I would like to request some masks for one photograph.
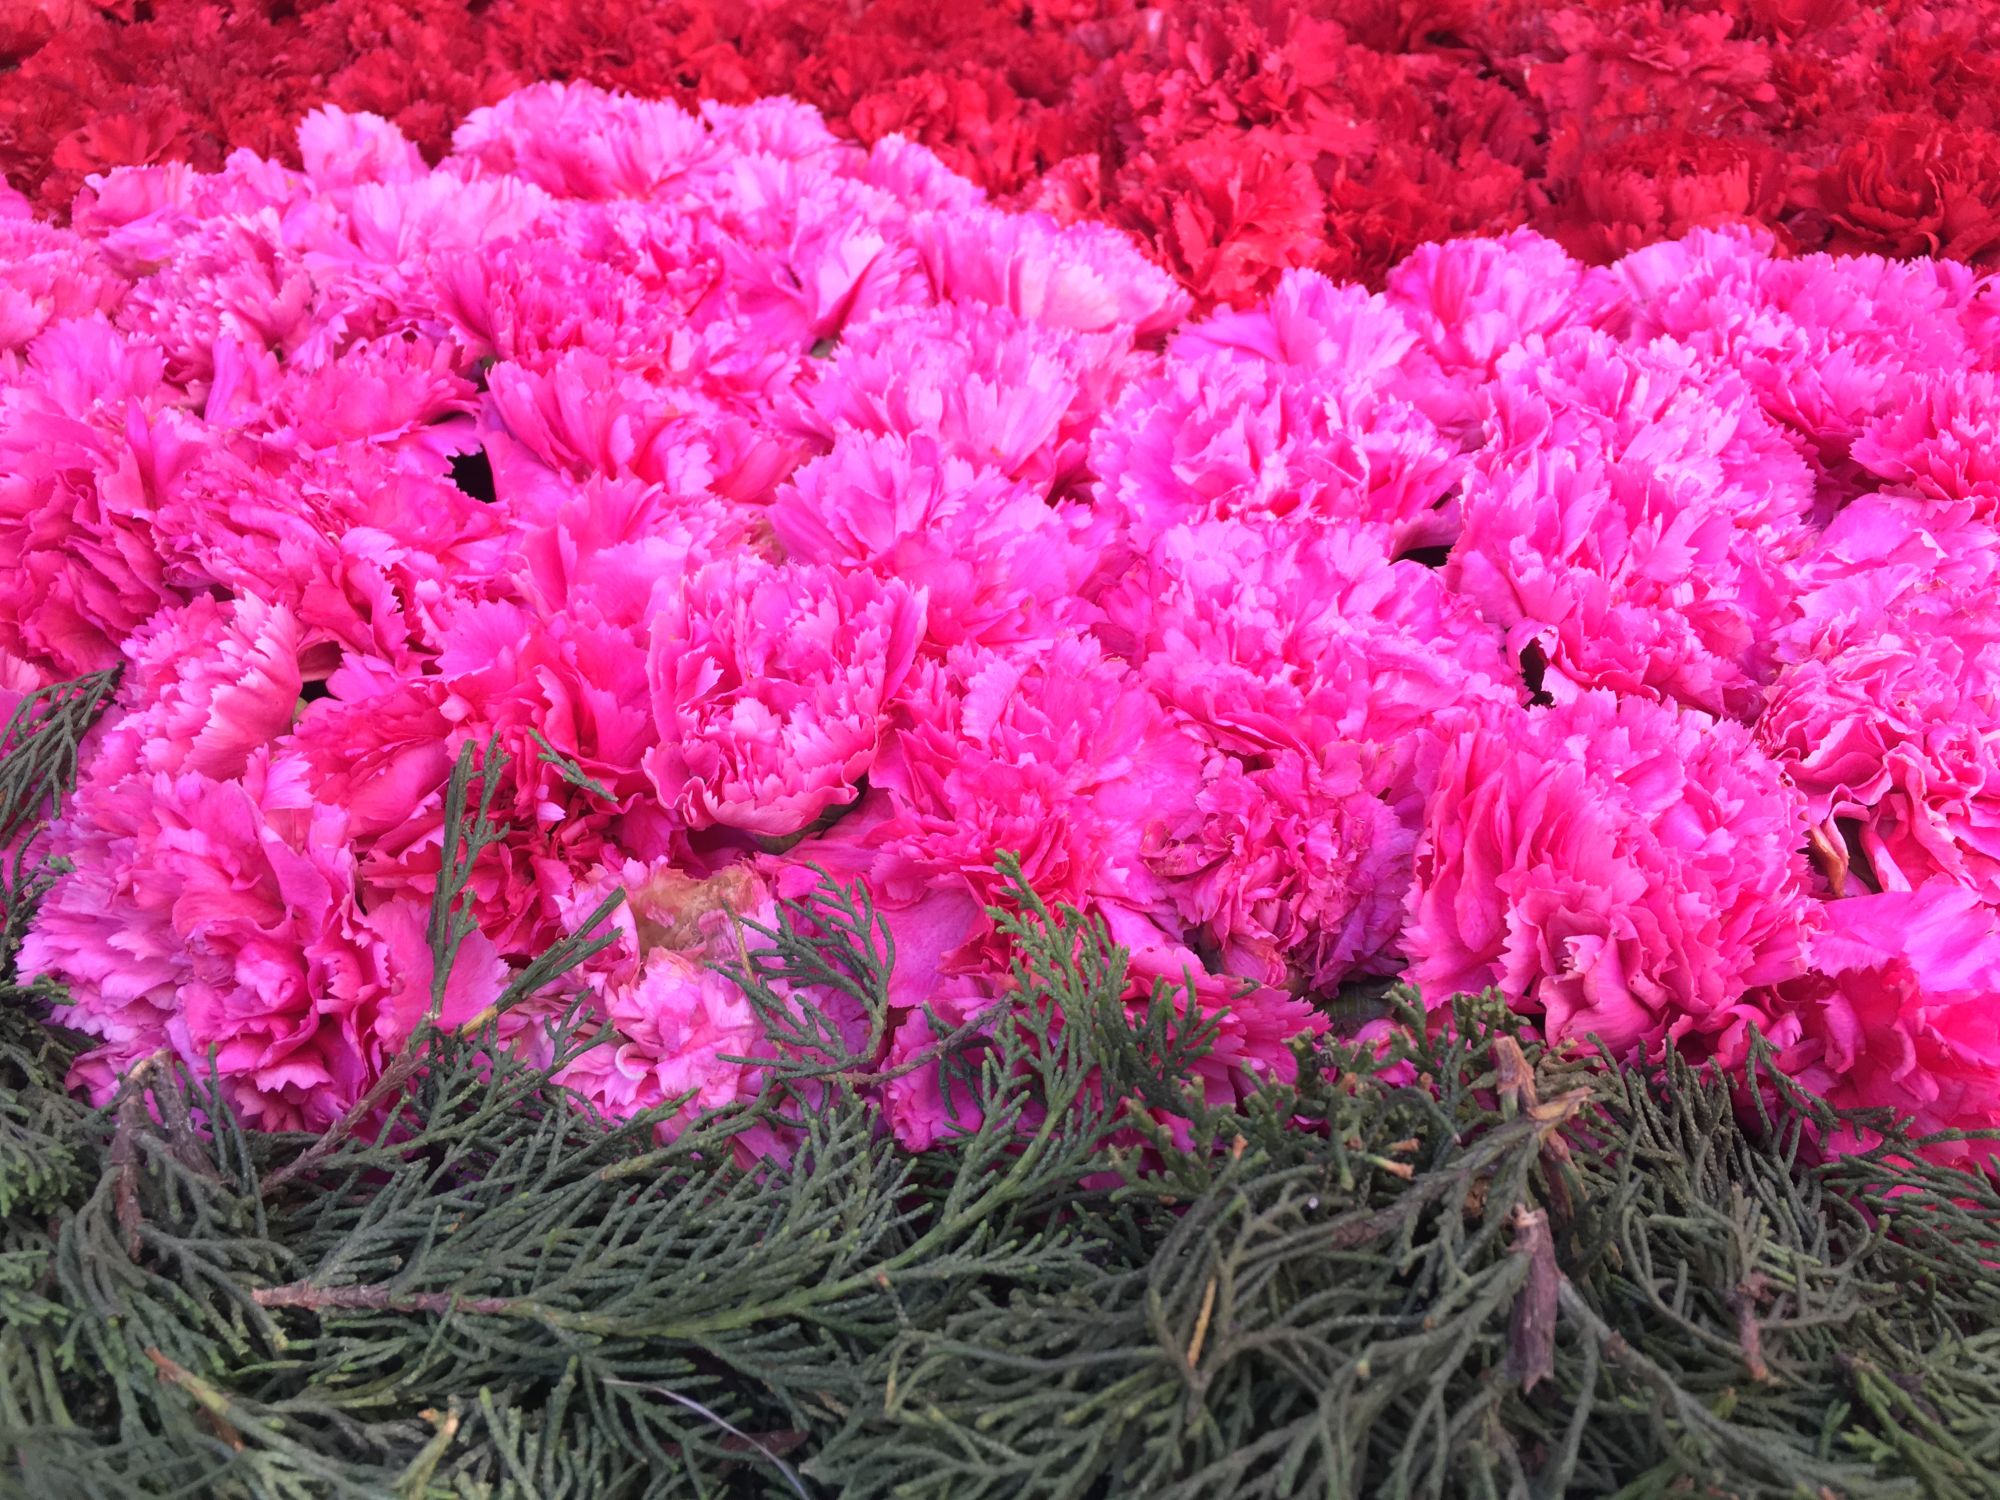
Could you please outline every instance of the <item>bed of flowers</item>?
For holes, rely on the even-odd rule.
[[[1376,284],[1396,261],[1425,242],[1532,226],[1593,263],[1698,227],[1762,222],[1788,246],[1991,261],[2000,249],[2000,22],[1988,0],[1600,0],[1555,6],[1539,0],[952,0],[611,0],[587,8],[546,0],[10,0],[0,7],[0,81],[0,171],[48,211],[62,212],[92,170],[181,159],[212,170],[237,145],[296,164],[295,122],[321,103],[384,114],[434,159],[462,115],[536,79],[569,78],[687,102],[787,94],[821,108],[833,132],[870,144],[895,133],[920,142],[992,193],[1064,215],[1101,217],[1132,232],[1205,303],[1269,296],[1288,267]]]
[[[1535,231],[1355,252],[1332,201],[1262,261],[1181,261],[1058,166],[1001,202],[923,145],[773,100],[697,107],[544,82],[467,113],[435,162],[380,115],[310,111],[290,163],[249,152],[93,174],[59,217],[12,193],[0,212],[0,700],[9,711],[6,918],[22,995],[49,1001],[60,1032],[9,1044],[14,1204],[53,1224],[0,1266],[5,1429],[29,1474],[83,1493],[443,1493],[1260,1494],[1601,1492],[1694,1480],[1729,1492],[1982,1493],[2000,1443],[1987,1260],[2000,1208],[1984,1171],[2000,1121],[2000,303],[1976,234],[1895,241],[1949,259],[1796,253],[1805,218],[1688,229],[1672,216],[1570,248]],[[1906,1199],[1957,1226],[1947,1245],[1887,1227]],[[1090,1357],[1087,1310],[1122,1332],[1131,1370]],[[1634,1262],[1682,1230],[1679,1291]],[[1527,200],[1410,235],[1524,219]],[[1182,146],[1214,136],[1176,84]],[[129,1372],[66,1399],[80,1367]]]

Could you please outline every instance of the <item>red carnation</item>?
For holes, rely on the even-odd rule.
[[[1897,257],[1940,256],[1969,261],[1983,258],[2000,243],[2000,137],[1984,129],[1961,129],[1912,114],[1880,117],[1819,176],[1811,201],[1831,222],[1831,249],[1881,253]]]

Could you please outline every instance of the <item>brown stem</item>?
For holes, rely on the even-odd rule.
[[[470,1297],[448,1292],[398,1292],[380,1285],[321,1287],[307,1281],[251,1291],[252,1300],[263,1308],[303,1308],[311,1310],[389,1311],[443,1314],[459,1311],[485,1315],[504,1316],[522,1311],[523,1304],[514,1299],[491,1297]]]

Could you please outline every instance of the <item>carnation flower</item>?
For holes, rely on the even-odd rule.
[[[1335,745],[1314,756],[1290,749],[1275,752],[1268,767],[1249,768],[1235,757],[1216,755],[1184,826],[1161,830],[1147,856],[1154,871],[1165,879],[1176,912],[1213,947],[1221,971],[1278,987],[1293,984],[1327,994],[1354,971],[1385,965],[1400,931],[1417,835],[1370,784],[1371,759],[1351,746]]]
[[[10,204],[0,201],[0,352],[23,349],[51,323],[116,312],[128,284],[108,266],[96,250],[71,232],[27,218],[19,199]]]
[[[670,1139],[698,1115],[756,1095],[759,1070],[748,1060],[768,1050],[763,1024],[741,986],[713,966],[739,957],[738,917],[769,924],[774,918],[770,895],[748,871],[738,866],[707,880],[692,878],[668,865],[627,862],[597,870],[583,879],[563,904],[571,924],[577,924],[609,894],[622,889],[625,897],[604,922],[613,942],[588,962],[581,973],[595,1023],[605,1029],[597,1044],[563,1069],[558,1078],[610,1118],[623,1118],[682,1099],[681,1109],[659,1127],[662,1139]]]
[[[1993,371],[1944,370],[1925,381],[1909,403],[1885,411],[1868,424],[1851,449],[1853,461],[1871,473],[1935,499],[1977,501],[1979,512],[1989,519],[2000,519],[2000,376]]]
[[[1993,186],[2000,167],[2000,135],[1989,129],[1956,128],[1934,117],[1888,115],[1872,120],[1865,134],[1851,141],[1817,179],[1818,205],[1833,225],[1833,248],[1872,250],[1899,257],[1926,255],[1978,261],[2000,246],[2000,192]]]
[[[870,781],[888,797],[887,812],[869,838],[880,853],[871,872],[889,900],[907,904],[940,873],[966,883],[983,906],[1000,892],[992,862],[1003,851],[1019,854],[1026,880],[1047,900],[1076,904],[1115,903],[1143,912],[1155,904],[1160,886],[1141,856],[1149,827],[1186,815],[1198,784],[1200,750],[1136,676],[1088,637],[1062,637],[996,649],[965,644],[917,668]]]
[[[795,834],[832,806],[852,800],[875,758],[889,712],[909,673],[923,625],[923,597],[902,584],[801,563],[775,566],[747,559],[712,563],[680,581],[663,584],[655,599],[647,671],[659,744],[644,757],[645,770],[665,804],[695,829],[718,825],[771,836]]]
[[[556,196],[582,198],[652,195],[696,167],[706,153],[709,134],[700,121],[670,101],[642,100],[581,85],[552,82],[521,88],[496,105],[471,112],[453,134],[454,154],[496,174],[519,177]]]
[[[1929,261],[1894,263],[1869,256],[1772,259],[1770,238],[1736,230],[1705,231],[1625,257],[1614,273],[1628,291],[1633,338],[1669,335],[1714,363],[1741,375],[1771,417],[1800,435],[1806,455],[1821,471],[1820,521],[1864,483],[1850,468],[1849,449],[1873,419],[1906,406],[1937,372],[1975,365],[1980,344],[1977,278],[1961,266]]]
[[[1090,623],[1093,614],[1077,595],[1098,561],[1085,542],[1104,527],[1081,505],[1050,506],[1033,486],[948,453],[931,437],[841,433],[829,453],[803,466],[780,488],[769,512],[770,526],[791,559],[870,570],[882,578],[902,580],[926,594],[926,634],[942,648],[973,640],[994,645],[1074,631]]]
[[[1375,391],[1336,363],[1306,374],[1266,360],[1199,352],[1194,359],[1171,358],[1159,375],[1134,385],[1099,429],[1091,447],[1091,466],[1100,479],[1099,504],[1124,526],[1136,546],[1177,522],[1241,517],[1365,523],[1380,527],[1396,552],[1449,543],[1457,531],[1457,508],[1453,498],[1464,468],[1455,443],[1447,442],[1424,414],[1406,401]]]
[[[1495,633],[1446,591],[1436,574],[1413,563],[1391,563],[1379,539],[1362,531],[1209,522],[1164,532],[1143,562],[1105,594],[1106,637],[1131,653],[1143,677],[1214,746],[1193,809],[1155,825],[1146,854],[1182,920],[1198,930],[1229,975],[1322,990],[1390,960],[1417,832],[1450,727],[1471,705],[1519,702]]]
[[[1387,297],[1444,370],[1490,376],[1502,355],[1534,337],[1572,326],[1594,326],[1610,317],[1616,304],[1615,286],[1605,274],[1570,259],[1557,244],[1524,229],[1496,239],[1463,239],[1421,246],[1400,262],[1387,280]]]
[[[1743,728],[1693,711],[1596,690],[1540,710],[1490,709],[1449,744],[1424,821],[1405,938],[1410,977],[1429,1007],[1494,986],[1553,1039],[1598,1037],[1620,1056],[1672,1037],[1686,1047],[1713,1046],[1766,1018],[1742,997],[1801,972],[1818,910],[1806,891],[1803,802]]]
[[[1280,747],[1312,753],[1330,740],[1369,741],[1389,754],[1402,795],[1409,795],[1408,771],[1433,739],[1432,722],[1453,709],[1479,703],[1518,703],[1520,690],[1494,632],[1430,570],[1410,562],[1392,562],[1380,537],[1365,529],[1209,521],[1163,531],[1139,560],[1101,595],[1107,618],[1099,633],[1112,649],[1127,654],[1156,691],[1223,748],[1255,758]]]
[[[95,11],[0,78],[0,134],[34,134],[19,78],[74,63],[107,104],[53,147],[72,165],[205,152],[95,175],[63,232],[1,195],[0,520],[23,543],[0,561],[0,706],[63,675],[125,663],[122,692],[54,841],[72,861],[26,950],[103,1044],[78,1075],[96,1093],[157,1049],[218,1069],[248,1119],[316,1127],[358,1098],[431,1007],[426,915],[446,856],[445,786],[469,746],[504,752],[467,908],[481,929],[445,989],[445,1024],[475,1012],[616,884],[633,896],[619,939],[560,994],[604,1040],[569,1075],[607,1113],[748,1098],[762,1035],[741,994],[712,971],[729,923],[831,873],[867,882],[899,951],[877,1053],[907,1063],[1002,999],[1011,952],[986,915],[1010,849],[1040,892],[1106,921],[1136,983],[1181,982],[1223,1026],[1200,1081],[1219,1100],[1288,1071],[1318,996],[1405,963],[1429,1002],[1495,983],[1554,1034],[1741,1057],[1751,1024],[1823,1058],[1859,1056],[1831,998],[1903,960],[1810,947],[1887,889],[1977,938],[1935,881],[2000,906],[1992,588],[2000,569],[1989,446],[2000,310],[1970,267],[1796,254],[1865,220],[1708,171],[1718,135],[1801,181],[1841,148],[1767,140],[1806,87],[1858,119],[1857,78],[1920,71],[1977,96],[1930,46],[1891,58],[1874,19],[1835,26],[1868,56],[1847,73],[1706,17],[1499,11],[1437,33],[1383,10],[1333,23],[1298,7],[965,7],[919,22],[908,3],[665,27],[607,13],[551,28],[538,0],[481,10],[429,0],[393,28],[339,0],[281,19],[160,0],[132,36],[299,45],[345,108],[312,112],[289,159],[221,153],[213,99],[152,118],[113,79]],[[1405,250],[1461,228],[1565,227],[1617,167],[1601,250],[1674,218],[1774,214],[1784,231],[1705,230],[1592,270],[1534,232]],[[751,98],[771,78],[838,105],[649,102],[575,81],[502,96],[533,58],[562,75]],[[886,1090],[884,1116],[901,1139],[936,1142],[964,1103],[929,1065]],[[241,116],[267,132],[320,101],[277,76]],[[387,61],[419,36],[452,72],[427,103]],[[1918,994],[1975,991],[1923,936]],[[1920,205],[1964,256],[1987,256],[1972,220]],[[543,1058],[542,1008],[503,1028],[503,1043]],[[1270,293],[1176,332],[1191,307]],[[1082,213],[1143,229],[1145,251]]]
[[[259,751],[239,779],[217,780],[197,772],[140,774],[87,784],[57,830],[53,848],[77,866],[48,896],[20,955],[24,974],[54,976],[68,987],[61,1022],[103,1041],[79,1062],[72,1079],[103,1103],[123,1070],[156,1051],[170,1050],[198,1074],[214,1069],[241,1118],[258,1129],[321,1130],[349,1108],[429,1004],[429,973],[416,966],[410,921],[358,910],[340,810],[314,803],[300,761]],[[464,1020],[498,995],[499,975],[490,942],[468,938],[443,1015],[447,1024]]]
[[[2000,612],[1993,607],[1990,580],[1967,590],[1935,588],[1927,582],[1873,618],[1838,617],[1826,625],[1774,683],[1756,735],[1799,787],[1831,850],[1843,848],[1842,828],[1851,825],[1870,876],[1884,889],[1909,890],[1940,873],[1992,902],[2000,902],[2000,638]]]
[[[1825,929],[1813,940],[1811,972],[1777,986],[1765,998],[1774,1016],[1770,1031],[1781,1044],[1776,1063],[1800,1084],[1840,1108],[1890,1108],[1916,1132],[1990,1130],[2000,1125],[2000,1016],[1993,1003],[2000,990],[2000,913],[1972,891],[1945,879],[1932,879],[1913,889],[1852,897],[1825,905]],[[1924,1153],[1942,1162],[1990,1163],[1996,1143],[1976,1140],[1932,1143]],[[1835,1152],[1866,1148],[1865,1132],[1842,1125],[1824,1145]]]
[[[821,378],[804,393],[796,418],[803,429],[828,441],[842,430],[932,438],[948,453],[1033,483],[1047,492],[1068,485],[1081,475],[1091,427],[1137,365],[1127,333],[1078,334],[1024,322],[1006,309],[952,304],[885,315],[845,337]]]
[[[1162,332],[1180,323],[1189,309],[1189,298],[1162,272],[1144,260],[1126,237],[1095,223],[1060,227],[1046,217],[980,208],[923,217],[913,225],[914,238],[940,299],[1002,306],[1027,322],[1091,334],[1127,329],[1140,336]]]
[[[112,666],[120,642],[157,609],[182,597],[169,582],[155,531],[156,507],[189,455],[189,428],[169,406],[157,350],[125,340],[100,319],[57,323],[34,340],[25,369],[0,384],[0,525],[11,541],[0,561],[0,648],[60,678]]]
[[[1490,395],[1489,439],[1466,482],[1463,531],[1445,569],[1449,583],[1507,631],[1510,653],[1536,643],[1560,684],[1661,694],[1716,713],[1750,717],[1770,672],[1769,645],[1791,608],[1786,564],[1808,541],[1802,521],[1813,494],[1806,468],[1741,386],[1729,378],[1703,380],[1692,356],[1661,343],[1635,353],[1598,334],[1578,329],[1501,359]]]

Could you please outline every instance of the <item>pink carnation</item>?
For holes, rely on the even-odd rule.
[[[1157,826],[1146,851],[1182,920],[1199,930],[1230,974],[1321,989],[1388,961],[1400,927],[1417,831],[1452,725],[1474,704],[1518,704],[1520,694],[1494,632],[1445,589],[1435,573],[1411,562],[1391,562],[1377,536],[1331,528],[1208,522],[1164,532],[1146,559],[1104,595],[1106,638],[1132,655],[1143,678],[1214,747],[1193,810]]]
[[[645,758],[645,769],[666,806],[695,829],[717,825],[773,836],[796,833],[829,808],[854,798],[859,780],[873,764],[887,718],[911,667],[923,626],[923,598],[904,585],[811,565],[774,566],[749,560],[711,563],[685,579],[661,585],[652,619],[648,677],[659,744]]]
[[[1572,326],[1598,326],[1616,320],[1618,288],[1606,273],[1571,259],[1559,245],[1525,229],[1492,239],[1464,239],[1418,247],[1387,277],[1387,297],[1445,371],[1490,377],[1502,355],[1530,340]]]
[[[1494,629],[1446,589],[1435,573],[1413,562],[1391,561],[1381,537],[1364,529],[1209,521],[1166,530],[1101,597],[1108,618],[1099,633],[1111,648],[1131,658],[1147,681],[1219,746],[1251,757],[1285,746],[1312,753],[1329,739],[1368,740],[1406,766],[1440,714],[1478,702],[1519,702],[1520,689]]]
[[[169,1049],[199,1074],[213,1066],[245,1121],[260,1128],[317,1130],[345,1112],[428,1007],[430,983],[421,907],[359,913],[341,813],[313,803],[300,762],[258,752],[240,780],[220,781],[197,773],[136,775],[86,787],[56,833],[55,848],[78,866],[48,897],[20,955],[24,974],[55,976],[69,988],[61,1022],[102,1039],[101,1048],[79,1060],[73,1079],[102,1102],[121,1073],[156,1050]],[[468,938],[443,1017],[462,1021],[498,994],[499,975],[490,943]]]
[[[0,649],[61,677],[101,669],[115,662],[118,644],[157,609],[182,597],[170,583],[155,528],[160,499],[193,451],[191,426],[172,408],[156,349],[124,339],[100,319],[55,324],[34,340],[25,369],[0,381],[0,529],[10,540],[0,559]]]
[[[1189,360],[1171,357],[1161,374],[1133,386],[1097,431],[1091,446],[1091,465],[1099,477],[1099,501],[1141,547],[1162,528],[1187,520],[1251,518],[1370,524],[1381,528],[1396,552],[1449,543],[1458,531],[1456,492],[1464,466],[1456,444],[1446,442],[1428,418],[1407,402],[1346,381],[1339,372],[1300,374],[1267,362],[1222,354]]]
[[[770,527],[793,560],[865,569],[925,591],[927,635],[943,648],[971,640],[995,645],[1073,631],[1089,623],[1093,613],[1078,595],[1099,560],[1086,542],[1102,528],[1089,510],[1072,504],[1051,507],[1033,486],[947,452],[926,435],[842,433],[829,453],[803,466],[780,488],[769,512]]]
[[[50,324],[100,314],[113,315],[126,292],[127,282],[105,263],[100,253],[71,232],[21,216],[0,213],[0,352],[23,349]]]
[[[660,191],[700,164],[709,151],[708,131],[700,121],[670,101],[642,100],[585,85],[554,82],[531,85],[510,95],[499,104],[473,111],[453,134],[454,154],[491,172],[523,179],[556,196],[571,198],[646,196]]]
[[[1592,690],[1551,708],[1490,710],[1450,744],[1424,824],[1405,940],[1412,980],[1432,1008],[1458,994],[1496,987],[1522,1012],[1540,1016],[1551,1039],[1598,1037],[1620,1055],[1669,1037],[1707,1045],[1764,1018],[1741,1001],[1746,991],[1799,973],[1816,919],[1801,854],[1806,822],[1800,800],[1741,727],[1667,705]]]
[[[892,313],[845,337],[820,380],[806,391],[796,419],[804,430],[829,441],[843,430],[934,439],[945,452],[1052,491],[1074,482],[1082,473],[1091,429],[1137,364],[1127,333],[1080,334],[1029,324],[1005,309],[950,303],[936,308]]]
[[[1060,226],[1043,214],[1005,212],[981,207],[924,217],[913,224],[913,236],[940,300],[1001,306],[1027,322],[1090,334],[1126,330],[1143,337],[1170,329],[1185,319],[1192,302],[1167,273],[1150,263],[1128,237],[1107,226],[1088,222]]]
[[[1149,828],[1186,816],[1199,782],[1200,748],[1129,669],[1085,636],[995,649],[966,645],[918,668],[870,781],[887,796],[887,812],[869,838],[881,853],[871,872],[888,901],[906,905],[944,874],[968,885],[982,906],[999,894],[992,861],[1002,852],[1018,852],[1027,879],[1045,899],[1075,904],[1114,903],[1144,912],[1156,908],[1160,886],[1142,856]]]
[[[1369,784],[1369,759],[1345,745],[1329,747],[1316,756],[1285,748],[1269,757],[1271,764],[1252,769],[1236,758],[1217,754],[1185,824],[1161,831],[1147,857],[1154,871],[1165,879],[1176,911],[1216,954],[1216,964],[1226,974],[1328,993],[1355,970],[1383,969],[1401,929],[1417,834]]]
[[[1772,689],[1756,735],[1799,787],[1831,851],[1843,847],[1842,826],[1851,826],[1874,881],[1883,889],[1909,890],[1942,873],[1989,901],[2000,901],[2000,614],[1987,587],[1966,591],[1925,589],[1882,616],[1834,624],[1813,643],[1813,652],[1785,668]]]
[[[1842,1108],[1891,1108],[1919,1133],[2000,1128],[2000,912],[1961,886],[1939,878],[1913,888],[1828,902],[1824,930],[1813,942],[1811,973],[1778,986],[1765,998],[1775,1017],[1771,1032],[1782,1044],[1777,1064],[1804,1086]],[[1942,1161],[1990,1164],[1996,1141],[1939,1142],[1926,1153]],[[1833,1151],[1859,1149],[1869,1143],[1846,1128],[1827,1144]]]
[[[623,1118],[686,1096],[682,1109],[660,1129],[668,1140],[697,1115],[756,1095],[759,1070],[748,1060],[768,1051],[763,1024],[741,986],[713,966],[739,958],[736,917],[770,923],[774,915],[769,893],[741,866],[702,881],[667,866],[626,862],[588,875],[564,903],[570,922],[576,925],[609,893],[622,887],[626,898],[606,921],[615,940],[582,971],[595,1022],[608,1034],[562,1071],[559,1079],[611,1118]]]
[[[1850,466],[1850,448],[1873,420],[1904,408],[1926,388],[1936,372],[1949,372],[1992,359],[1980,329],[1979,278],[1965,265],[1940,261],[1891,262],[1872,256],[1772,259],[1770,238],[1759,231],[1701,230],[1628,255],[1613,273],[1628,291],[1633,337],[1671,336],[1746,381],[1769,415],[1800,434],[1808,454],[1832,483],[1823,499],[1839,502],[1859,484]]]
[[[1933,499],[1974,501],[1985,519],[2000,520],[2000,376],[1991,371],[1944,370],[1930,376],[1908,402],[1883,412],[1866,427],[1852,449],[1852,460],[1871,473]]]
[[[1539,645],[1558,684],[1664,695],[1719,714],[1750,717],[1770,672],[1770,641],[1787,620],[1791,602],[1786,563],[1806,546],[1811,486],[1805,466],[1735,381],[1701,377],[1690,356],[1662,343],[1640,351],[1623,350],[1602,335],[1578,330],[1501,359],[1491,392],[1490,439],[1466,485],[1464,530],[1445,569],[1450,584],[1508,632],[1509,651]]]

